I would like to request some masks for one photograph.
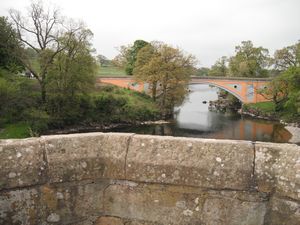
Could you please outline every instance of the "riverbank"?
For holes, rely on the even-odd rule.
[[[45,135],[63,134],[78,133],[99,132],[107,132],[114,129],[119,129],[133,126],[148,125],[155,125],[166,124],[170,123],[170,121],[160,120],[156,121],[147,121],[131,123],[116,123],[103,125],[99,124],[96,124],[92,126],[75,126],[67,128],[61,129],[55,129],[49,130],[42,135]]]

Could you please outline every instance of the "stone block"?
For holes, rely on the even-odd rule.
[[[182,138],[134,135],[130,143],[126,167],[126,177],[128,180],[154,183],[160,183],[182,185],[203,187],[217,189],[224,189],[247,190],[252,186],[252,177],[254,157],[254,149],[251,142],[243,141]]]
[[[275,191],[280,195],[289,197],[295,199],[300,200],[300,146],[292,144],[259,143],[256,143],[255,146],[256,151],[255,164],[255,176],[257,180],[258,190],[264,192],[270,192]]]
[[[160,223],[154,223],[146,221],[134,220],[132,220],[124,218],[114,217],[108,216],[104,216],[99,218],[98,219],[93,225],[164,225]]]
[[[268,212],[265,221],[265,225],[299,225],[300,223],[300,205],[299,201],[293,201],[289,199],[284,199],[279,197],[273,196],[270,200]]]
[[[104,182],[90,183],[73,183],[54,185],[44,185],[34,188],[9,191],[4,191],[0,193],[0,225],[45,225],[58,224],[62,225],[81,224],[85,224],[82,222],[86,220],[86,224],[93,224],[90,219],[95,216],[99,217],[103,212],[103,191],[108,184],[105,180]]]
[[[125,158],[129,139],[132,134],[108,133],[87,133],[85,134],[59,135],[55,136],[47,136],[43,137],[45,143],[49,172],[48,171],[50,183],[92,179],[105,178],[124,179],[125,177],[124,169],[125,165]]]
[[[39,193],[38,189],[34,188],[17,190],[8,191],[4,191],[0,192],[0,225],[39,225],[38,218],[38,210],[40,206],[39,203]]]
[[[0,143],[0,190],[5,189],[19,187],[30,186],[46,182],[46,164],[43,159],[44,153],[44,147],[42,143],[36,138],[29,138],[31,139],[15,140],[1,140]]]
[[[162,185],[135,184],[118,184],[110,185],[105,191],[104,207],[105,214],[130,220],[147,221],[150,223],[180,225],[192,224],[213,225],[263,225],[264,217],[266,210],[266,202],[264,197],[261,197],[259,193],[244,192],[236,191],[207,191],[196,188],[191,188],[176,186],[170,187]]]
[[[101,217],[96,221],[95,225],[124,225],[124,223],[122,219],[120,218],[113,217],[107,216],[109,217]]]
[[[103,191],[108,184],[107,182],[85,183],[76,183],[78,182],[66,185],[45,185],[40,188],[40,200],[41,224],[44,225],[49,225],[56,222],[59,224],[69,224],[80,223],[91,218],[95,215],[101,215],[103,212]]]

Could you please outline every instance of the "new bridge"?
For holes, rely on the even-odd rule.
[[[267,88],[268,83],[272,80],[269,78],[255,78],[223,77],[197,77],[193,76],[190,81],[190,84],[208,84],[217,87],[226,91],[230,93],[239,99],[243,103],[253,103],[270,101],[260,94],[260,90]],[[133,90],[143,92],[143,91],[147,93],[149,85],[145,83],[136,82],[132,76],[121,76],[119,77],[102,77],[98,78],[98,83],[104,83],[109,84],[116,85],[120,87],[128,88]]]

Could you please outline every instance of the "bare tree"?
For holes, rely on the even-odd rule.
[[[25,45],[33,49],[37,53],[38,67],[34,67],[31,59],[26,56],[25,52],[18,52],[17,56],[25,66],[39,82],[41,89],[42,102],[46,102],[46,79],[48,70],[54,59],[57,54],[65,49],[66,45],[60,42],[62,36],[68,36],[70,41],[77,31],[82,29],[83,25],[82,23],[78,24],[71,22],[66,27],[66,23],[57,8],[51,7],[46,7],[40,2],[33,2],[28,9],[28,19],[22,16],[19,11],[12,9],[10,11],[10,16],[14,23],[20,41]]]

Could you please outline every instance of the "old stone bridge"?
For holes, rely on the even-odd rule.
[[[300,146],[294,145],[244,141],[201,139],[139,135],[135,134],[109,133],[88,133],[84,134],[58,135],[18,140],[0,140],[0,225],[168,225],[300,225]]]
[[[189,84],[209,84],[224,90],[232,94],[236,97],[243,103],[253,103],[270,101],[260,94],[259,95],[259,90],[266,88],[268,83],[271,81],[267,78],[240,78],[236,77],[232,78],[228,77],[192,77]],[[142,92],[143,91],[148,92],[148,83],[140,83],[135,81],[133,77],[128,76],[122,77],[102,77],[98,79],[98,83],[104,83],[111,84],[123,87]]]

